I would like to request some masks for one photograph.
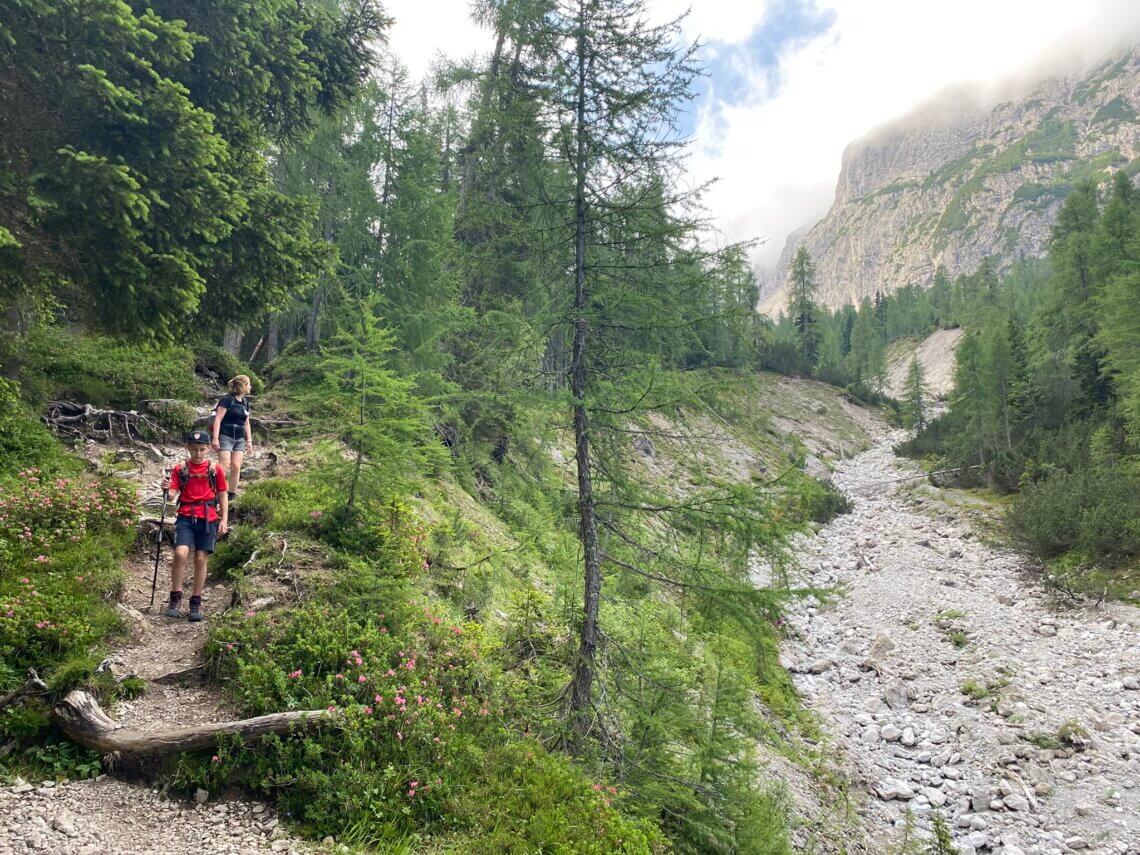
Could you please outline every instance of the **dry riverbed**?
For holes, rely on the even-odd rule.
[[[794,605],[788,619],[795,638],[783,651],[806,704],[820,716],[865,797],[859,809],[867,833],[887,851],[909,823],[919,834],[930,832],[936,814],[943,818],[961,855],[993,852],[1008,855],[1060,855],[1074,851],[1118,855],[1140,853],[1140,610],[1121,604],[1059,608],[1022,556],[980,540],[964,506],[944,501],[938,490],[886,483],[909,470],[890,451],[897,434],[838,467],[833,480],[853,499],[853,509],[801,544],[802,583],[840,591],[829,603],[810,598]]]

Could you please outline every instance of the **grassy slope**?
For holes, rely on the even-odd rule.
[[[421,597],[445,624],[471,627],[471,645],[463,677],[495,698],[495,721],[463,732],[445,763],[457,771],[456,790],[393,813],[392,792],[304,817],[318,834],[333,830],[359,842],[397,841],[447,852],[493,844],[508,849],[579,834],[598,841],[624,839],[633,852],[653,845],[654,832],[625,820],[644,816],[687,845],[707,831],[697,805],[689,819],[678,794],[664,787],[648,793],[617,792],[612,809],[606,792],[590,792],[588,758],[579,771],[546,752],[523,729],[543,739],[556,733],[557,702],[574,644],[572,625],[581,599],[579,559],[569,492],[572,472],[565,437],[549,432],[519,439],[504,466],[425,479],[405,504],[401,536],[379,544],[386,557],[378,564],[356,554],[310,514],[336,494],[301,477],[250,485],[246,546],[270,530],[290,531],[293,544],[310,543],[311,571],[300,613],[317,622],[289,642],[299,619],[292,609],[249,618],[239,614],[219,625],[214,653],[220,675],[237,700],[253,711],[290,704],[294,688],[308,700],[344,702],[335,685],[285,681],[285,663],[254,657],[227,662],[226,645],[266,651],[276,644],[284,656],[315,655],[325,618],[310,612],[320,602],[342,610],[353,629],[339,633],[347,646],[360,637],[386,650],[369,618],[395,597]],[[687,406],[645,416],[639,423],[652,432],[652,447],[629,448],[629,459],[644,479],[682,492],[712,483],[765,482],[798,467],[805,451],[831,458],[865,447],[876,423],[870,415],[841,400],[833,387],[778,377],[698,373],[677,379],[692,395]],[[760,715],[738,715],[733,726],[790,756],[803,761],[786,739],[807,726],[776,657],[776,633],[769,625],[746,627],[721,617],[696,619],[672,594],[609,577],[606,589],[617,597],[603,607],[603,620],[617,644],[642,645],[664,674],[688,669],[690,692],[705,692],[715,669],[718,688],[731,675],[743,697],[761,698]],[[740,787],[725,789],[721,807],[756,852],[787,852],[783,799],[764,784],[740,803]],[[237,760],[224,753],[222,766],[197,766],[195,757],[180,764],[184,783],[211,783],[223,772],[273,795],[284,764],[299,761],[280,752]],[[307,739],[298,750],[311,752],[312,786],[334,793],[378,777],[345,778],[343,761],[329,763],[331,746]],[[444,645],[419,613],[399,617],[404,646],[422,645],[427,663]],[[404,775],[425,777],[430,758],[364,754],[363,765],[412,763]],[[238,584],[251,598],[270,565],[254,561]],[[79,613],[102,606],[84,591],[59,607]],[[729,764],[762,778],[763,754]],[[238,547],[228,561],[215,561],[216,571],[232,573],[245,557]],[[503,800],[497,786],[512,775],[521,776],[513,799]],[[489,799],[501,801],[501,810],[487,813],[477,807]],[[18,725],[34,741],[35,717]],[[453,679],[427,666],[424,679]],[[423,573],[408,569],[423,556],[430,563]],[[68,758],[62,755],[54,772],[67,774]],[[682,730],[662,742],[685,738]],[[699,716],[686,726],[701,728]]]

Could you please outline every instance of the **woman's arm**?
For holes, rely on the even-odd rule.
[[[225,412],[225,408],[219,403],[215,410],[212,428],[212,446],[215,451],[220,450],[219,438],[221,425]]]
[[[247,452],[253,452],[253,446],[251,430],[251,420],[247,411],[247,416],[244,429],[247,449]]]

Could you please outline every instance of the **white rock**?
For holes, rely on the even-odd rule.
[[[908,801],[914,798],[914,791],[908,783],[897,779],[888,779],[880,784],[877,790],[879,796],[882,800],[887,801],[893,800]]]
[[[1006,808],[1013,811],[1024,812],[1029,810],[1030,806],[1028,801],[1024,795],[1013,793],[1004,797],[1003,802]]]

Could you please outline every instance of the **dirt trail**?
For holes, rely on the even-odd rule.
[[[219,800],[201,790],[192,803],[168,797],[158,790],[101,776],[99,780],[35,786],[21,783],[0,789],[0,855],[30,852],[93,855],[132,853],[244,853],[253,851],[316,852],[323,849],[289,837],[280,826],[278,816],[264,804],[231,799]],[[233,586],[210,575],[203,598],[204,623],[162,617],[169,589],[172,549],[168,538],[163,544],[154,609],[149,608],[154,567],[153,538],[148,549],[132,554],[125,563],[126,580],[119,604],[130,639],[109,654],[108,661],[117,677],[132,674],[147,680],[146,691],[136,700],[121,702],[112,714],[124,727],[143,732],[156,732],[236,717],[216,686],[204,682],[198,669],[211,622],[232,606]],[[157,517],[170,470],[186,456],[183,448],[176,444],[143,448],[90,444],[84,453],[88,458],[136,484],[142,517]],[[246,480],[274,472],[277,457],[261,447],[243,468]],[[167,507],[168,532],[175,508]],[[191,582],[188,577],[184,589],[188,598]]]
[[[820,715],[866,799],[859,809],[872,840],[898,840],[910,814],[919,833],[930,829],[936,812],[946,821],[960,853],[999,852],[1008,855],[1058,855],[1072,851],[1119,855],[1140,852],[1140,610],[1122,604],[1057,609],[1022,556],[980,540],[966,499],[925,486],[885,483],[913,470],[890,452],[897,435],[837,467],[835,482],[853,499],[853,510],[802,543],[803,582],[843,592],[827,605],[811,597],[793,607],[789,620],[795,639],[783,652],[807,704]]]

